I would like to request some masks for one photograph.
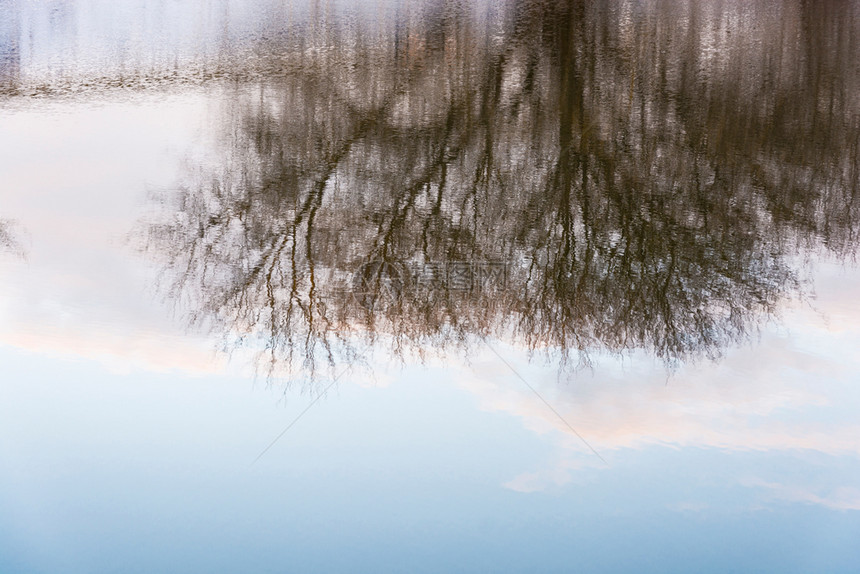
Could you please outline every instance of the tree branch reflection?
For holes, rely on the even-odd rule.
[[[16,254],[22,258],[26,258],[26,252],[20,240],[19,235],[15,230],[16,224],[14,221],[0,219],[0,253],[5,252],[10,252]]]
[[[170,216],[148,228],[147,249],[163,256],[170,296],[185,303],[195,319],[227,333],[230,341],[264,348],[269,375],[283,366],[314,371],[318,364],[358,359],[366,346],[383,345],[396,353],[467,348],[475,337],[496,337],[586,360],[590,350],[645,350],[670,363],[694,357],[717,357],[776,313],[782,300],[802,293],[800,252],[824,248],[841,257],[854,252],[857,237],[858,183],[857,19],[851,6],[785,5],[777,15],[747,6],[706,7],[679,0],[645,12],[628,4],[515,2],[480,19],[457,3],[443,2],[396,20],[392,29],[369,40],[351,22],[327,21],[324,31],[303,24],[260,48],[269,69],[282,72],[232,85],[222,122],[227,141],[223,166],[201,168],[172,199]],[[504,262],[504,284],[474,284],[474,270]],[[467,286],[437,276],[465,266]]]

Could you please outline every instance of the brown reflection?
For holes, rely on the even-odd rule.
[[[356,21],[319,18],[305,22],[260,49],[270,74],[260,80],[237,82],[230,87],[223,128],[229,140],[221,167],[200,169],[182,190],[170,197],[170,214],[148,228],[147,249],[166,258],[165,285],[199,320],[225,332],[229,341],[264,347],[270,370],[358,358],[365,343],[382,344],[395,351],[464,348],[477,336],[503,337],[535,349],[551,349],[584,357],[591,350],[646,350],[669,362],[700,356],[714,357],[776,312],[782,299],[801,294],[800,255],[823,247],[843,257],[856,245],[858,198],[858,29],[855,8],[844,3],[714,4],[665,1],[645,10],[636,3],[516,2],[480,17],[457,2],[440,2],[399,16],[388,31],[364,34]]]
[[[20,24],[17,7],[17,3],[13,5],[12,0],[0,0],[0,97],[13,90],[19,81],[20,67]]]

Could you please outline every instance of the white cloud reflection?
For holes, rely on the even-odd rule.
[[[681,452],[706,451],[715,457],[753,455],[766,469],[770,455],[804,458],[804,452],[824,456],[823,466],[835,460],[860,461],[860,361],[853,349],[860,348],[860,315],[855,297],[860,281],[857,270],[822,265],[815,309],[799,304],[787,312],[781,325],[771,325],[758,340],[728,351],[721,361],[686,365],[667,377],[666,368],[638,355],[621,362],[603,357],[593,371],[583,370],[560,382],[550,368],[537,368],[522,359],[513,366],[612,466],[623,465],[630,453],[663,447]],[[560,451],[541,468],[519,474],[504,484],[505,488],[524,493],[552,490],[579,480],[595,480],[594,471],[608,468],[511,372],[488,352],[460,382],[478,397],[483,409],[515,415],[531,431],[553,437]],[[841,477],[836,484],[813,486],[748,479],[743,486],[766,490],[765,501],[787,501],[813,504],[835,509],[857,509],[860,480]],[[517,350],[499,346],[499,351],[506,357],[517,356]],[[691,501],[695,507],[706,503]]]
[[[831,509],[844,511],[849,510],[860,510],[860,488],[848,486],[838,487],[829,489],[806,487],[766,481],[757,477],[741,481],[743,485],[752,488],[764,490],[765,497],[773,501],[810,504],[823,506]]]

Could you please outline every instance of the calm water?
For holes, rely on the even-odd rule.
[[[860,269],[860,7],[844,2],[541,2],[196,0],[192,1],[0,0],[0,572],[857,572],[860,562]]]

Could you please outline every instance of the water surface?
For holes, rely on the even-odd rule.
[[[859,275],[856,268],[860,171],[860,19],[851,4],[706,2],[510,3],[402,2],[31,2],[0,0],[0,569],[4,572],[337,572],[421,571],[564,572],[852,572],[860,561],[860,450]]]

